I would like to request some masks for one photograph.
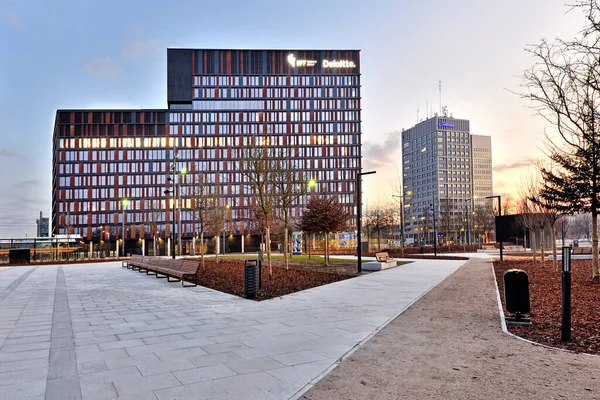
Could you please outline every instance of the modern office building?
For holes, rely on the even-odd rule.
[[[228,211],[226,226],[229,247],[239,251],[245,235],[257,234],[252,195],[241,172],[244,148],[257,141],[280,148],[294,160],[301,173],[296,184],[306,184],[309,179],[316,181],[313,192],[336,196],[353,211],[356,172],[361,168],[361,121],[360,50],[233,50],[167,49],[167,108],[152,110],[57,110],[53,138],[53,191],[52,218],[53,234],[78,233],[87,241],[122,239],[124,228],[127,248],[138,247],[139,239],[151,239],[156,231],[161,239],[170,237],[172,220],[170,195],[163,192],[170,187],[167,178],[172,170],[188,172],[178,176],[181,212],[180,235],[184,241],[196,235],[198,229],[189,197],[199,177],[221,196]],[[297,218],[307,197],[300,197],[292,209],[292,217]]]
[[[40,210],[40,218],[36,221],[37,229],[36,236],[39,237],[48,237],[49,235],[49,219],[48,217],[44,217],[42,216],[42,212]]]
[[[492,167],[492,148],[490,136],[476,135],[471,135],[472,155],[473,192],[474,206],[481,206],[490,203],[484,199],[493,194]]]
[[[475,196],[491,193],[491,142],[483,136],[478,136],[474,139],[470,132],[469,120],[437,115],[419,123],[412,128],[402,131],[402,147],[404,206],[404,237],[414,239],[415,243],[421,242],[432,243],[435,233],[456,240],[465,229],[464,223],[468,215],[472,213]],[[483,159],[482,153],[486,153],[486,160],[489,159],[489,170],[483,168],[484,162],[473,164],[473,160]],[[475,191],[474,171],[489,178],[478,178],[477,182],[482,182]],[[474,142],[478,147],[473,151]]]

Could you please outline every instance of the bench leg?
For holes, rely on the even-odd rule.
[[[167,281],[170,282],[177,282],[181,281],[181,279],[175,278],[175,280],[171,280],[171,277],[169,276],[167,276]]]
[[[193,287],[198,286],[196,277],[194,275],[194,280],[193,284],[190,284],[186,285],[185,282],[187,282],[183,279],[181,280],[182,286],[183,287]]]
[[[160,276],[158,272],[156,274],[156,278],[158,279],[169,278],[167,277],[169,276],[165,275]]]
[[[155,272],[153,272],[149,270],[147,270],[146,273],[148,275],[157,275],[157,273]]]
[[[138,271],[139,273],[143,273],[146,272],[143,268],[139,268]]]

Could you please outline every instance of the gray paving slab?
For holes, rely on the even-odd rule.
[[[0,386],[8,393],[21,393],[34,399],[37,393],[53,399],[63,390],[64,398],[103,399],[199,399],[204,398],[227,399],[247,398],[266,399],[287,399],[422,295],[458,268],[463,262],[419,260],[415,263],[259,303],[200,287],[186,288],[124,269],[114,262],[58,267],[30,268],[30,273],[17,284],[12,284],[23,276],[23,271],[7,271],[0,278],[0,292],[12,285],[10,293],[0,305],[0,360]],[[33,376],[26,379],[40,384],[27,388],[18,377],[23,369],[31,369]]]

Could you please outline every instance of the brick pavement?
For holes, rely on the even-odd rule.
[[[57,266],[6,268],[0,275],[0,398],[27,399],[199,399],[209,398],[286,399],[298,395],[310,382],[326,373],[346,354],[372,335],[423,294],[443,280],[465,262],[420,260],[410,264],[259,303],[200,287],[189,288],[122,268],[118,262]]]

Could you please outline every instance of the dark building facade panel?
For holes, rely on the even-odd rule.
[[[192,79],[193,67],[192,62],[193,58],[193,54],[192,50],[178,49],[167,49],[167,96],[169,104],[175,103],[179,104],[186,103],[190,103],[192,98]]]

